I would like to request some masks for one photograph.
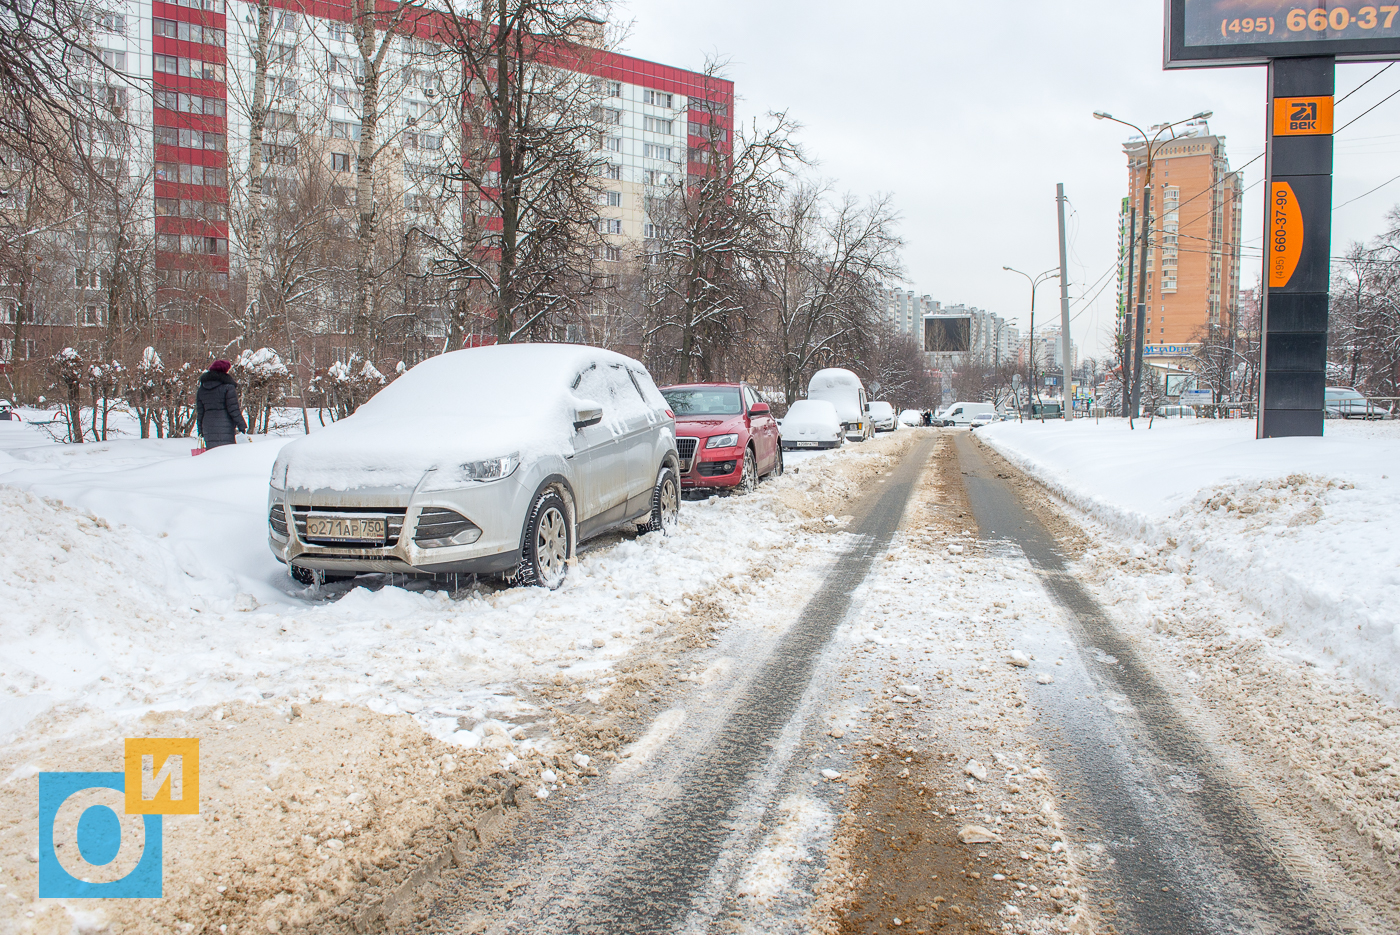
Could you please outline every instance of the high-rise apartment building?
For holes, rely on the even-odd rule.
[[[1146,276],[1145,359],[1169,360],[1190,357],[1208,327],[1236,328],[1240,273],[1241,187],[1240,174],[1230,171],[1224,137],[1212,135],[1203,121],[1176,138],[1158,143],[1153,151],[1149,199],[1149,247],[1145,271],[1140,264],[1143,188],[1148,183],[1146,142],[1137,137],[1124,144],[1129,173],[1129,193],[1122,206],[1119,222],[1121,255],[1119,306],[1135,323],[1139,276]],[[1128,246],[1133,245],[1133,292],[1128,296]],[[1138,210],[1136,237],[1127,235],[1130,208]]]
[[[182,307],[230,307],[230,277],[240,274],[238,211],[248,211],[248,161],[258,7],[247,0],[118,0],[94,23],[94,55],[110,70],[108,80],[132,133],[118,167],[151,249],[156,313],[184,326]],[[712,171],[713,151],[732,152],[734,82],[599,49],[556,66],[586,80],[594,127],[579,141],[596,155],[600,173],[596,219],[606,282],[640,251],[634,247],[653,235],[646,205],[655,192]],[[262,140],[263,192],[306,178],[308,165],[329,182],[326,200],[350,216],[358,193],[358,159],[364,103],[359,89],[364,69],[351,29],[351,7],[343,0],[309,3],[275,0],[265,90],[269,111]],[[471,93],[461,80],[461,63],[422,26],[405,22],[391,38],[381,69],[374,198],[377,214],[402,216],[403,227],[432,234],[490,212],[444,181],[463,158],[465,131],[455,97]],[[0,282],[0,326],[22,320],[28,325],[22,342],[5,333],[0,349],[16,358],[44,355],[73,338],[71,329],[103,325],[102,232],[82,235],[66,281],[78,286],[19,312]],[[441,317],[425,314],[426,327],[441,337]]]

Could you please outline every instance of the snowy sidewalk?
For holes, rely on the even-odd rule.
[[[1150,430],[1142,419],[1132,431],[1124,419],[1098,421],[1002,423],[978,431],[978,437],[1065,499],[1115,531],[1149,547],[1172,549],[1179,573],[1204,575],[1259,609],[1271,623],[1321,657],[1342,665],[1393,701],[1400,695],[1400,612],[1394,600],[1400,588],[1400,423],[1328,422],[1326,438],[1255,440],[1253,421],[1157,420]]]

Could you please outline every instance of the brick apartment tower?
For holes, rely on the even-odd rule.
[[[1149,252],[1146,266],[1147,306],[1144,359],[1164,365],[1189,357],[1209,327],[1237,328],[1240,259],[1241,185],[1239,174],[1230,172],[1223,136],[1211,135],[1204,123],[1188,128],[1188,134],[1156,145],[1153,161]],[[1130,187],[1119,229],[1126,231],[1128,206],[1141,208],[1147,167],[1145,143],[1140,138],[1123,144],[1128,163]],[[1140,241],[1135,241],[1133,295],[1120,297],[1120,305],[1135,322]],[[1127,288],[1127,252],[1123,252],[1120,289]],[[1124,248],[1132,240],[1122,237]]]

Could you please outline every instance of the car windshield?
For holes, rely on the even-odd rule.
[[[740,393],[738,387],[690,387],[686,388],[666,388],[662,393],[670,407],[677,416],[715,415],[736,415],[742,412]]]
[[[1325,393],[1327,400],[1365,400],[1364,396],[1358,392],[1353,390],[1330,390]]]

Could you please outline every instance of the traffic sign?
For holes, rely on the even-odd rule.
[[[1208,406],[1214,404],[1214,395],[1212,391],[1208,389],[1190,389],[1182,391],[1180,398],[1180,402],[1185,405],[1200,406]]]

